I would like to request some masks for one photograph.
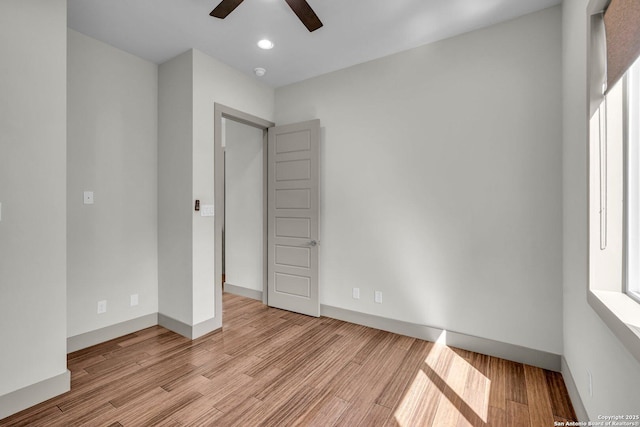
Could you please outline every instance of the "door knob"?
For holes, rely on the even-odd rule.
[[[315,247],[317,245],[317,241],[315,240],[311,240],[308,245],[312,247]]]

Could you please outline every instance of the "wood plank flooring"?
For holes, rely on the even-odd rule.
[[[222,330],[192,341],[160,327],[153,327],[68,355],[68,366],[72,373],[72,388],[70,392],[0,421],[0,426],[253,426],[506,426],[549,427],[556,421],[576,420],[561,374],[521,364],[327,318],[318,319],[266,307],[258,301],[224,293],[224,326]]]

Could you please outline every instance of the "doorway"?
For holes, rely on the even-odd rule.
[[[216,103],[214,109],[214,166],[216,214],[215,221],[215,269],[216,273],[215,294],[215,313],[222,313],[222,297],[223,277],[235,291],[246,289],[246,296],[254,297],[261,296],[263,303],[267,303],[267,259],[267,204],[267,130],[275,124],[268,121]],[[234,200],[229,200],[232,211],[238,213],[228,225],[226,219],[227,210],[226,189],[230,184],[235,187],[230,190]],[[230,157],[225,160],[225,144],[229,141],[226,130],[231,132],[228,136],[232,137],[233,151]],[[242,262],[247,261],[247,257],[251,257],[249,271],[241,271],[236,267]],[[234,196],[241,195],[247,190],[254,194],[241,200]],[[239,250],[244,243],[253,246],[250,251]],[[229,160],[233,169],[229,175],[226,164]],[[261,191],[256,189],[257,180],[261,180]],[[255,159],[257,153],[261,153],[261,159]],[[243,165],[244,170],[238,170],[237,165]],[[257,146],[261,142],[255,140],[262,138],[262,147]],[[249,228],[243,229],[243,224],[250,224]],[[257,242],[262,241],[261,247],[256,247]],[[249,209],[243,212],[243,205]],[[256,231],[263,236],[256,237]],[[246,146],[242,143],[245,138]]]
[[[224,201],[225,209],[225,219],[223,227],[223,290],[262,301],[264,271],[263,251],[264,239],[264,202],[266,198],[264,194],[264,131],[260,129],[229,119],[223,118],[223,134],[225,181]]]
[[[214,165],[216,215],[215,220],[215,313],[222,313],[222,277],[225,272],[228,289],[261,301],[266,305],[318,317],[320,312],[318,277],[319,239],[319,163],[320,123],[319,119],[276,127],[270,122],[219,104],[215,104]],[[253,183],[246,189],[234,178],[235,172],[240,175],[250,169],[241,161],[235,166],[246,171],[236,171],[229,176],[225,159],[225,122],[236,135],[253,134],[256,140],[253,151],[249,146],[241,146],[234,161],[243,157],[255,165],[258,151],[262,156],[262,167],[258,173],[252,171]],[[250,215],[242,211],[242,202],[232,201],[235,218],[228,224],[235,223],[226,233],[226,205],[225,188],[230,189],[227,178],[234,179],[234,193],[244,197],[246,192],[257,194],[260,201],[251,200]],[[222,267],[230,267],[237,260],[236,271],[253,264],[253,272],[249,274],[234,274]],[[233,283],[232,275],[253,282],[253,290]],[[251,217],[252,226],[238,225],[239,217]],[[251,241],[255,247],[256,238],[258,247],[249,251],[242,247],[244,241]],[[247,252],[260,259],[246,259]],[[232,262],[229,256],[243,256]],[[243,144],[242,136],[234,144]],[[262,175],[262,192],[258,187]],[[241,239],[237,242],[230,243],[230,239]],[[253,232],[241,228],[253,228]]]

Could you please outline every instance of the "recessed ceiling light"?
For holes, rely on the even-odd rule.
[[[259,41],[258,40],[257,45],[262,49],[268,50],[273,48],[274,46],[273,42],[267,39],[263,39]]]
[[[259,67],[254,69],[254,72],[256,76],[261,77],[265,75],[266,71],[264,68]]]

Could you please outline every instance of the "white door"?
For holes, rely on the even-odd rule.
[[[269,158],[268,173],[268,304],[274,307],[318,317],[320,313],[318,281],[319,157],[319,143],[320,123],[318,119],[306,122],[269,128],[268,135]]]

